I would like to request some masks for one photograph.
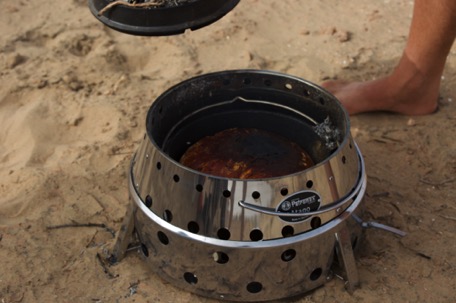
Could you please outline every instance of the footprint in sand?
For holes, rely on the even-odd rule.
[[[22,94],[11,94],[0,100],[0,122],[3,130],[0,134],[0,140],[2,144],[0,150],[0,169],[6,171],[12,171],[26,167],[58,167],[63,163],[72,163],[87,151],[87,146],[91,146],[114,141],[118,132],[120,115],[113,107],[98,105],[82,106],[76,102],[69,101],[59,102],[59,95],[55,92],[47,92],[41,91]]]

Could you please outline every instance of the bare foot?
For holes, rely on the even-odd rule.
[[[393,72],[389,76],[376,80],[364,82],[351,82],[331,81],[321,84],[330,92],[337,97],[346,108],[350,114],[354,114],[372,111],[387,111],[409,115],[421,115],[433,113],[437,108],[440,83],[446,60],[456,37],[456,1],[452,0],[431,1],[423,0],[415,0],[412,21],[406,45],[400,60]]]
[[[414,79],[405,80],[404,77],[399,78],[394,74],[387,77],[375,80],[364,82],[329,81],[322,83],[322,86],[335,96],[343,105],[350,115],[366,112],[379,111],[385,111],[398,113],[408,115],[423,115],[432,113],[437,109],[440,81],[440,76],[433,81],[416,76],[412,77]]]

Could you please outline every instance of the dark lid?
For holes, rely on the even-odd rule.
[[[109,8],[105,9],[110,4],[121,1],[103,0],[89,0],[89,7],[93,15],[104,24],[116,30],[129,34],[147,36],[162,36],[179,34],[183,33],[186,29],[196,30],[212,23],[218,20],[230,11],[238,4],[240,0],[198,0],[176,1],[169,1],[171,5],[164,4],[156,7],[150,6],[143,6],[147,4],[142,2],[143,7],[135,7],[128,5],[127,1],[123,4],[114,5]],[[106,9],[101,15],[99,12]]]

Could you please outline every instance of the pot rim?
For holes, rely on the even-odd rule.
[[[324,165],[339,154],[339,153],[350,140],[351,136],[350,131],[350,121],[348,113],[337,98],[321,86],[296,76],[289,75],[284,73],[270,70],[244,69],[236,69],[232,70],[218,71],[199,75],[185,80],[174,85],[169,88],[157,97],[149,109],[146,118],[146,135],[150,142],[165,159],[180,168],[198,175],[219,180],[248,181],[267,181],[276,180],[289,177],[291,178],[299,175],[307,171],[318,167]],[[331,152],[329,156],[309,168],[290,174],[266,178],[251,179],[229,178],[205,173],[195,170],[183,165],[178,161],[169,156],[159,145],[153,137],[149,126],[153,113],[159,105],[160,101],[166,100],[167,95],[179,88],[188,84],[208,77],[212,77],[227,74],[252,74],[259,75],[281,77],[302,83],[315,89],[323,93],[328,96],[338,105],[338,109],[342,111],[345,127],[344,131],[345,135],[336,149]],[[241,96],[237,96],[237,98],[242,98]]]

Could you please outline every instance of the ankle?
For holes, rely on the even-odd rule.
[[[392,110],[401,113],[413,115],[418,115],[429,114],[435,111],[438,104],[438,100],[441,76],[439,73],[432,73],[426,74],[418,70],[416,70],[410,73],[395,72],[386,79],[387,83],[385,86],[389,91],[388,93],[391,104]]]

